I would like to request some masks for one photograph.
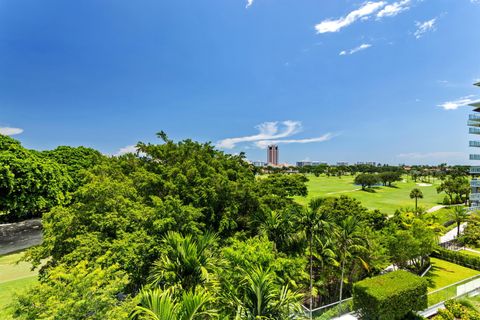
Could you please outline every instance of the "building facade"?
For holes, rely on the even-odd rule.
[[[480,166],[476,165],[472,165],[470,168],[470,173],[472,177],[471,183],[470,206],[470,210],[480,210]],[[469,115],[468,123],[469,129],[469,134],[480,135],[480,102],[476,102],[471,104],[470,106],[474,107],[473,113]],[[480,148],[480,141],[476,140],[469,140],[469,146],[473,148]],[[476,153],[472,153],[469,157],[471,161],[472,160],[480,160],[480,154]],[[480,87],[480,82],[474,84]]]
[[[279,161],[279,154],[278,145],[269,145],[267,148],[267,163],[273,165],[278,165]]]

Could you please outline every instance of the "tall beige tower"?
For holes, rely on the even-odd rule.
[[[267,149],[267,160],[268,164],[277,165],[278,165],[278,159],[279,161],[278,152],[278,146],[276,145],[269,145]]]

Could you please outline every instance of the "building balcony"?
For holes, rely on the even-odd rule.
[[[470,169],[470,174],[480,174],[480,166],[471,166]]]
[[[480,136],[480,128],[474,128],[470,127],[469,129],[469,133],[472,134],[479,134]]]
[[[480,121],[478,121],[468,120],[467,125],[470,126],[476,127],[480,127]]]
[[[469,157],[470,160],[480,160],[480,154],[470,154]]]
[[[470,186],[473,188],[480,188],[480,180],[474,179],[473,178],[470,182]]]
[[[470,114],[468,120],[475,121],[476,121],[480,122],[480,115],[476,114]]]
[[[472,147],[480,147],[480,141],[469,141],[469,146]]]
[[[469,197],[470,200],[473,201],[480,201],[480,193],[471,193]]]

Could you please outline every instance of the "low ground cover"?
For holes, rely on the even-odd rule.
[[[11,319],[11,309],[8,307],[12,300],[14,294],[23,290],[34,284],[37,280],[37,271],[31,271],[31,264],[26,262],[16,263],[24,253],[22,252],[1,256],[0,257],[0,319]]]
[[[394,187],[382,186],[375,187],[368,191],[362,191],[360,186],[353,184],[354,176],[332,177],[328,177],[324,175],[317,177],[311,174],[306,176],[310,179],[307,183],[308,193],[307,197],[296,197],[297,201],[302,204],[307,204],[310,199],[317,197],[321,197],[347,195],[359,200],[365,206],[370,209],[378,209],[388,214],[392,214],[398,209],[402,207],[414,207],[414,200],[410,199],[409,194],[413,188],[418,188],[422,191],[424,198],[419,200],[419,206],[428,209],[443,202],[444,193],[438,194],[436,188],[438,185],[438,181],[433,181],[432,184],[424,184],[414,181],[407,177],[402,181],[395,183]]]

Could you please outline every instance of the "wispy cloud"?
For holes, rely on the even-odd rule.
[[[302,130],[302,124],[298,121],[287,120],[282,122],[265,122],[255,127],[259,132],[257,134],[253,135],[224,139],[217,142],[217,147],[225,149],[232,149],[238,144],[248,142],[252,142],[254,146],[261,148],[265,148],[268,144],[283,143],[306,143],[321,142],[329,139],[334,136],[329,133],[319,137],[300,139],[286,139],[298,133]]]
[[[373,14],[382,8],[387,4],[385,1],[379,1],[371,2],[373,1],[368,1],[359,8],[349,13],[345,16],[333,20],[331,19],[327,19],[315,25],[317,33],[339,32],[342,28],[349,26],[360,19],[364,20],[369,18]]]
[[[361,44],[361,45],[350,50],[344,50],[339,53],[339,55],[350,55],[363,50],[370,48],[373,45],[369,44]]]
[[[248,8],[253,5],[254,0],[247,0],[246,8]]]
[[[137,151],[137,147],[134,145],[130,145],[125,147],[124,147],[119,150],[115,155],[115,156],[119,156],[130,153],[136,153]]]
[[[451,101],[447,101],[437,106],[441,107],[446,110],[454,110],[460,107],[468,105],[476,101],[472,98],[476,97],[474,95],[470,95],[468,96],[462,97],[456,100]]]
[[[401,0],[403,1],[398,1],[391,4],[386,5],[384,8],[377,13],[377,18],[390,17],[398,15],[400,13],[409,9],[413,1],[409,0]]]
[[[465,154],[461,152],[440,151],[438,152],[430,152],[424,153],[420,152],[404,153],[397,155],[397,157],[402,158],[415,160],[416,159],[452,159],[465,158]]]
[[[268,145],[273,144],[288,144],[297,143],[302,144],[309,143],[322,142],[327,141],[333,138],[335,134],[329,133],[327,133],[319,137],[302,139],[295,139],[273,140],[263,140],[255,142],[255,145],[260,148],[266,148]]]
[[[24,130],[20,128],[6,127],[0,127],[0,134],[8,136],[16,135],[21,134]]]
[[[268,140],[285,138],[293,135],[297,133],[301,130],[302,124],[298,121],[294,121],[289,120],[281,122],[282,128],[279,128],[279,122],[265,122],[260,124],[255,127],[259,132],[258,134],[254,135],[232,138],[223,139],[217,143],[218,147],[226,149],[231,149],[235,147],[237,143],[247,142],[251,142],[263,140]]]
[[[436,18],[433,18],[433,19],[423,22],[416,22],[417,30],[415,31],[414,36],[418,39],[419,39],[424,36],[427,32],[434,31],[436,28],[435,24],[436,22]]]

